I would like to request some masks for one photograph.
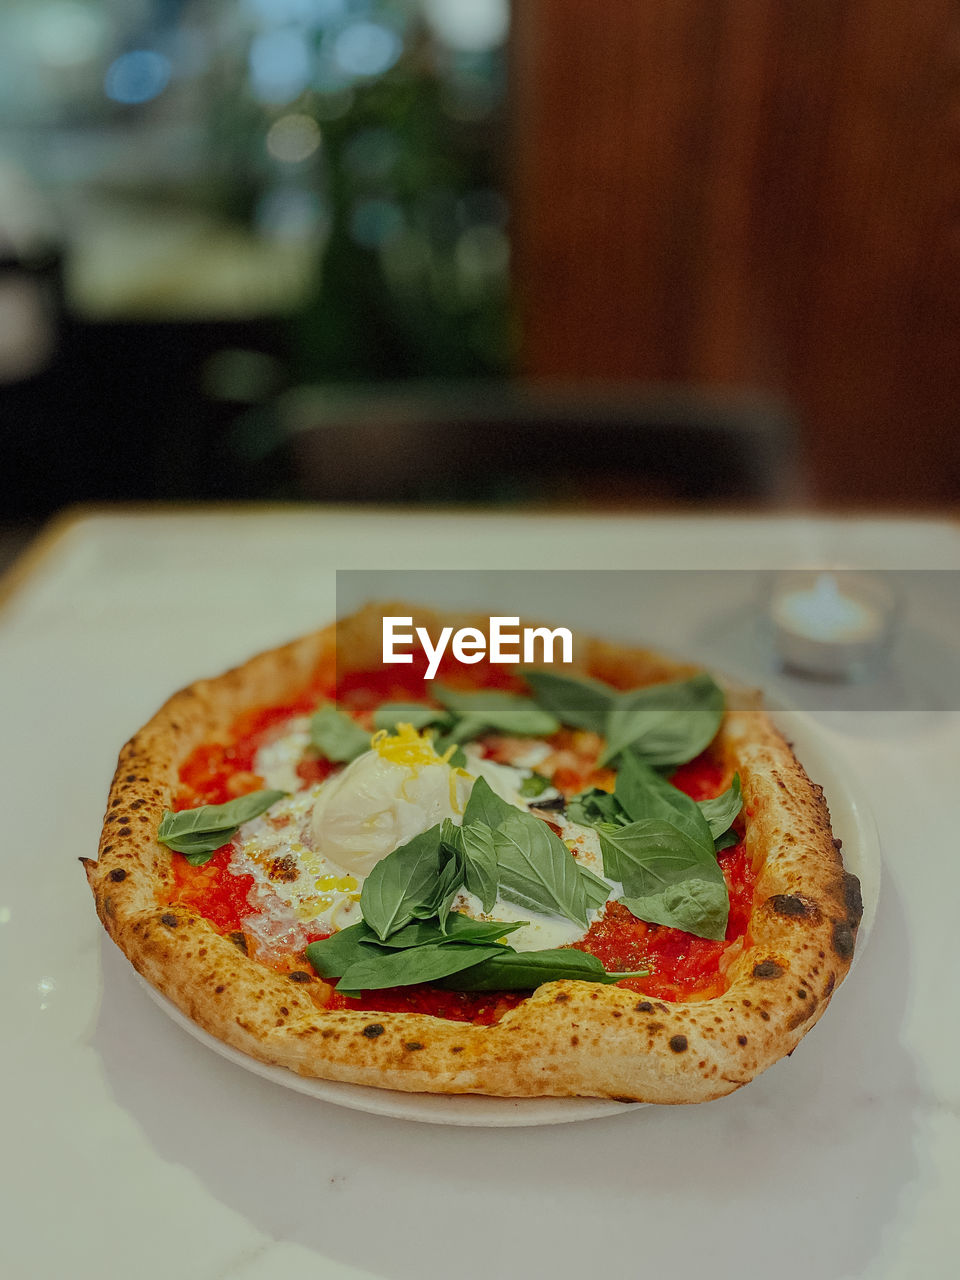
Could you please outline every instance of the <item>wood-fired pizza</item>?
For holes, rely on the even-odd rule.
[[[428,630],[484,623],[394,604],[376,607],[177,693],[123,749],[112,786],[97,861],[83,860],[102,924],[143,976],[209,1033],[260,1060],[311,1076],[408,1091],[526,1096],[583,1096],[666,1103],[702,1102],[731,1092],[787,1053],[819,1019],[851,963],[861,910],[858,880],[844,869],[824,798],[752,694],[726,688],[705,672],[650,651],[579,639],[574,663],[523,667],[446,661],[429,681],[422,664],[384,665],[381,626],[384,615],[408,615]]]

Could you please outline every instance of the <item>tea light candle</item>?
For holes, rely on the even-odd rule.
[[[886,646],[892,629],[893,599],[885,584],[864,574],[795,571],[781,575],[771,592],[770,613],[775,644],[784,666],[804,673],[830,679],[851,679],[863,675],[874,665]]]

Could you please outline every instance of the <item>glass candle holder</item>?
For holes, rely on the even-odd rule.
[[[850,570],[790,570],[777,575],[770,584],[768,614],[774,646],[784,670],[805,676],[838,681],[864,680],[874,674],[886,658],[893,635],[897,611],[894,593],[882,575]]]

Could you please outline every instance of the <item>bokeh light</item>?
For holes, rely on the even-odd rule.
[[[421,0],[424,16],[438,40],[454,50],[473,53],[487,52],[499,47],[507,37],[510,16],[508,0]]]
[[[291,113],[275,121],[268,131],[266,139],[266,147],[271,156],[281,163],[292,164],[301,163],[309,158],[321,145],[322,137],[319,127],[313,117],[300,113]]]
[[[154,50],[135,50],[119,55],[107,68],[104,84],[106,95],[114,101],[127,105],[133,105],[147,102],[159,96],[168,85],[171,73],[171,65],[169,59]]]
[[[368,20],[363,20],[348,24],[336,35],[333,45],[334,58],[343,71],[353,76],[374,76],[382,74],[395,64],[401,55],[403,46],[399,35],[394,29],[381,23]]]
[[[249,59],[252,92],[261,101],[276,105],[283,105],[298,97],[311,80],[313,65],[311,48],[301,31],[285,28],[266,32],[254,38],[250,46]]]
[[[468,228],[459,236],[455,250],[455,260],[458,272],[468,288],[482,287],[491,281],[506,277],[509,264],[509,242],[504,232],[496,226],[480,224]]]

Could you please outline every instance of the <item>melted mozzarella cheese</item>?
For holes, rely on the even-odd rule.
[[[534,912],[498,897],[491,912],[483,914],[481,900],[471,893],[464,892],[459,895],[455,904],[456,909],[476,919],[493,920],[507,922],[524,921],[529,922],[521,928],[505,936],[505,941],[517,951],[537,950],[555,948],[578,940],[583,937],[585,932],[580,925],[563,917]]]
[[[288,722],[284,734],[260,747],[255,756],[253,771],[263,779],[265,788],[293,792],[303,789],[304,783],[297,773],[297,765],[301,762],[310,743],[309,717],[295,717]]]
[[[324,857],[311,844],[310,817],[322,784],[312,786],[277,802],[266,813],[241,826],[235,838],[229,869],[235,875],[250,875],[254,881],[247,900],[254,913],[244,920],[244,930],[254,938],[260,958],[275,959],[303,949],[310,935],[327,934],[360,920],[359,902],[361,881]]]

